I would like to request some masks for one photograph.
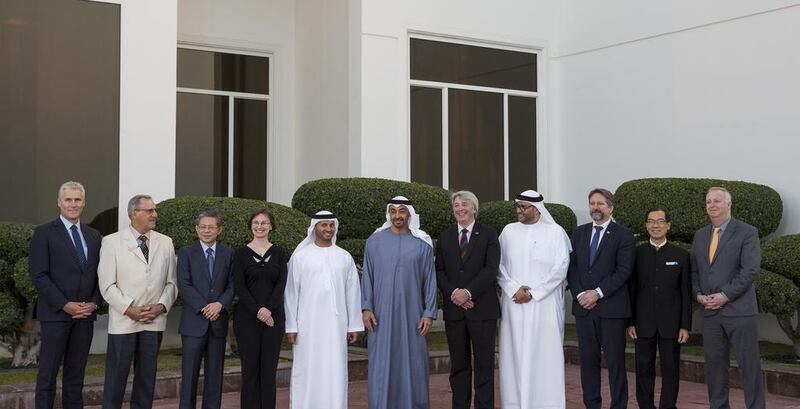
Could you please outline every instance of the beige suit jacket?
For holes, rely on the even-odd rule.
[[[169,312],[178,294],[176,282],[176,259],[172,239],[155,231],[149,233],[149,263],[145,258],[131,229],[129,227],[103,238],[98,269],[98,280],[101,293],[109,305],[109,313],[108,334],[125,334],[146,331],[165,331],[168,313],[162,314],[149,324],[139,323],[123,314],[129,306],[140,306],[150,304],[163,304]]]

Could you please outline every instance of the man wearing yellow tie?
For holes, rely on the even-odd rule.
[[[758,346],[757,321],[758,308],[755,289],[753,283],[759,271],[760,261],[760,246],[757,228],[731,217],[732,195],[722,187],[711,187],[706,194],[706,210],[711,223],[696,232],[692,243],[692,282],[697,301],[704,307],[702,327],[706,376],[710,408],[730,408],[728,399],[730,351],[731,344],[736,351],[738,365],[741,371],[747,408],[765,408],[765,390]]]

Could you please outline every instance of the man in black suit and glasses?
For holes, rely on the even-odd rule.
[[[631,295],[632,317],[627,333],[635,342],[636,380],[636,396],[640,409],[655,409],[654,394],[656,348],[660,357],[662,381],[659,408],[667,409],[676,407],[679,383],[680,345],[688,341],[692,314],[689,252],[668,242],[667,236],[671,223],[668,211],[663,208],[654,208],[647,213],[645,222],[650,241],[637,246],[634,271],[629,282],[629,290]]]
[[[571,234],[572,251],[567,277],[573,299],[572,312],[575,317],[579,346],[581,381],[584,405],[590,409],[600,409],[602,404],[600,389],[601,356],[605,357],[608,370],[611,400],[610,409],[626,408],[628,399],[627,378],[625,366],[625,334],[631,314],[630,300],[627,288],[627,282],[632,272],[635,255],[635,244],[633,235],[627,228],[614,222],[611,217],[614,207],[613,194],[605,189],[597,188],[588,193],[591,222],[580,226]]]
[[[93,334],[93,327],[101,297],[98,287],[97,269],[102,236],[99,232],[81,222],[80,218],[85,205],[85,188],[79,183],[70,181],[63,184],[59,189],[57,202],[61,215],[53,221],[37,227],[31,241],[29,251],[29,276],[38,293],[36,316],[41,326],[41,345],[39,366],[36,385],[35,405],[37,409],[52,409],[54,404],[56,388],[56,378],[63,361],[62,390],[62,408],[83,408],[82,394],[85,369]]]
[[[454,215],[457,223],[441,233],[436,244],[436,258],[437,284],[443,295],[445,328],[451,360],[450,380],[453,408],[471,408],[473,381],[472,361],[474,368],[475,408],[494,408],[494,390],[495,334],[500,311],[496,290],[496,280],[500,258],[500,248],[496,231],[475,221],[479,205],[477,197],[470,191],[460,191],[452,194],[451,201]]]

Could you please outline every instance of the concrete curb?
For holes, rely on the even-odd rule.
[[[773,394],[791,397],[800,397],[800,369],[780,364],[763,365],[767,391]],[[35,384],[9,385],[0,386],[0,408],[9,409],[33,409],[35,405]],[[181,377],[179,372],[161,372],[158,376],[155,389],[155,399],[178,398]],[[681,359],[681,380],[705,384],[705,376],[703,359],[699,357],[683,355]],[[366,381],[368,366],[366,348],[350,348],[349,367],[349,381]],[[87,378],[84,389],[84,405],[89,406],[102,405],[103,378]],[[445,351],[432,351],[429,355],[429,368],[431,374],[448,373],[450,367],[449,354]],[[277,387],[288,387],[291,375],[291,351],[285,351],[281,353],[282,359],[278,366],[277,375]],[[223,392],[235,392],[240,390],[241,380],[240,367],[226,367],[223,379]],[[579,365],[577,342],[567,341],[564,346],[565,363]],[[739,369],[733,361],[730,370],[730,387],[741,388]],[[635,371],[633,349],[626,350],[626,367],[629,372]],[[131,376],[126,389],[125,401],[129,401],[132,384]],[[59,385],[57,392],[56,408],[62,408],[60,398],[61,394]],[[202,389],[202,382],[199,383],[199,394]]]

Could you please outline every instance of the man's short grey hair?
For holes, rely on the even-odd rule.
[[[128,202],[127,211],[129,216],[133,214],[134,210],[137,210],[137,206],[138,206],[141,200],[153,200],[151,196],[143,194],[134,195]]]
[[[713,191],[716,191],[721,192],[724,194],[726,202],[728,203],[732,203],[732,196],[730,192],[726,189],[723,187],[719,187],[716,186],[709,188],[706,195],[707,195]]]
[[[476,215],[479,208],[479,203],[478,199],[475,194],[470,191],[462,190],[464,191],[458,191],[452,194],[451,199],[451,205],[457,200],[461,200],[466,201],[471,203],[474,208]]]
[[[200,226],[200,222],[202,218],[211,217],[209,218],[214,218],[218,227],[221,226],[221,216],[219,212],[215,210],[205,210],[201,212],[197,215],[196,221],[196,225]]]
[[[67,181],[61,185],[59,189],[57,198],[60,198],[63,193],[67,190],[76,190],[80,191],[83,196],[85,196],[85,188],[81,183],[73,181]]]

